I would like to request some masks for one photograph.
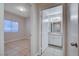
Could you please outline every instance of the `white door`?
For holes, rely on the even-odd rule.
[[[48,46],[48,23],[43,21],[46,21],[46,19],[42,19],[42,54]]]
[[[77,4],[74,3],[73,4],[69,4],[68,6],[69,8],[69,13],[70,15],[68,21],[68,54],[66,55],[71,56],[77,56],[78,54],[78,46],[77,48],[78,42],[78,4],[76,3]]]

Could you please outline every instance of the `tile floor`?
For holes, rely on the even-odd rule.
[[[63,56],[63,53],[62,48],[51,46],[50,46],[43,52],[42,56]]]

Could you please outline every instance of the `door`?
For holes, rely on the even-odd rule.
[[[48,20],[46,18],[45,20],[43,15],[42,20],[42,54],[44,51],[48,46],[48,23],[44,21]]]
[[[69,9],[69,13],[68,26],[68,42],[67,40],[68,44],[68,54],[66,55],[71,56],[78,56],[78,4],[76,3],[72,3],[74,4],[70,4],[68,5]]]

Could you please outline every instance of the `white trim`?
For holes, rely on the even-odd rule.
[[[78,17],[78,36],[79,34],[79,15]],[[78,57],[79,55],[79,36],[78,38]],[[79,2],[78,4],[78,16],[79,14]]]
[[[5,44],[10,42],[14,42],[15,41],[24,39],[29,40],[31,38],[29,37],[23,37],[25,38],[13,39],[9,40],[5,40],[4,44],[5,42]]]
[[[4,56],[4,33],[3,28],[3,24],[4,12],[4,4],[2,3],[0,3],[0,56]]]

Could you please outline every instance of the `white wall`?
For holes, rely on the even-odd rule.
[[[32,56],[37,55],[38,51],[38,42],[37,44],[38,40],[37,36],[38,38],[37,31],[37,19],[38,21],[37,14],[37,9],[35,5],[36,4],[32,4],[31,9],[31,23],[32,21],[31,25],[32,23],[31,27],[32,25],[31,30],[31,36],[32,34],[31,39],[31,54]]]
[[[31,20],[29,16],[28,18],[26,18],[25,22],[26,28],[25,26],[26,30],[26,35],[28,39],[30,39],[31,33]]]
[[[4,4],[0,3],[0,56],[3,55],[4,55],[4,36],[3,27],[3,23],[4,11]]]

